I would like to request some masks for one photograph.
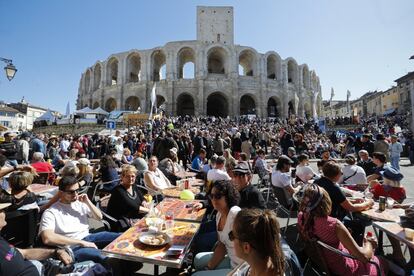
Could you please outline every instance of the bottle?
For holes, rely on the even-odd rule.
[[[386,197],[382,196],[380,196],[379,199],[379,211],[385,211],[386,203]]]

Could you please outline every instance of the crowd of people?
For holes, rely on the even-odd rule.
[[[373,200],[349,200],[336,184],[367,184],[374,200],[385,195],[402,204],[406,196],[399,165],[401,154],[407,154],[414,166],[414,138],[407,129],[406,120],[400,116],[376,120],[362,119],[361,124],[346,133],[335,131],[323,133],[316,122],[304,119],[290,120],[253,118],[234,120],[227,118],[185,116],[166,118],[109,135],[90,134],[78,135],[23,132],[18,136],[10,132],[4,134],[4,141],[0,143],[0,176],[2,180],[0,199],[0,229],[7,225],[3,213],[18,210],[37,209],[41,215],[39,231],[40,245],[58,248],[40,253],[39,249],[16,249],[1,237],[0,243],[8,257],[0,263],[0,274],[11,275],[43,275],[45,269],[44,260],[51,257],[59,259],[65,264],[92,262],[91,271],[99,266],[118,275],[126,275],[140,268],[140,264],[127,261],[117,261],[103,255],[100,250],[149,212],[152,197],[161,200],[160,191],[177,185],[179,172],[192,171],[205,181],[204,192],[196,196],[201,200],[194,208],[206,208],[207,213],[216,213],[215,218],[203,222],[192,247],[195,275],[300,275],[302,271],[299,261],[280,232],[278,220],[274,211],[268,209],[268,198],[251,180],[256,173],[261,182],[284,191],[288,204],[300,212],[298,218],[299,232],[304,240],[310,240],[315,237],[358,258],[352,261],[324,252],[330,270],[335,274],[346,275],[375,275],[375,267],[366,261],[372,260],[380,266],[382,271],[396,269],[393,264],[372,256],[377,242],[373,238],[365,239],[366,220],[348,217],[348,212],[358,212],[372,207]],[[96,178],[102,183],[102,195],[110,195],[106,212],[115,219],[110,226],[111,231],[90,232],[88,218],[103,220],[102,210],[95,206],[96,194],[89,193],[95,190]],[[58,187],[58,192],[47,198],[39,198],[28,188],[41,173],[48,173],[47,181]],[[397,242],[390,237],[398,264],[404,263]],[[316,171],[310,166],[309,159],[319,159]],[[142,184],[150,196],[144,194],[135,184]],[[295,202],[294,196],[299,193],[303,196],[301,202]],[[268,159],[278,159],[273,168]],[[346,162],[343,166],[337,162],[339,158]]]

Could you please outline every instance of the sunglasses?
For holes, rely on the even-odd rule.
[[[215,200],[220,200],[223,196],[223,194],[217,193],[213,194],[215,193],[213,193],[209,195],[210,200],[217,199]]]
[[[80,189],[75,189],[77,190],[73,190],[63,191],[66,193],[72,195],[78,194],[80,191]]]

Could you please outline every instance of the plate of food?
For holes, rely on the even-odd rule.
[[[171,241],[170,237],[165,233],[157,232],[155,233],[142,233],[144,234],[140,235],[139,240],[140,242],[146,245],[153,246],[163,246],[169,243]]]

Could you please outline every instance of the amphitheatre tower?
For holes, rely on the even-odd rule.
[[[233,7],[214,7],[198,6],[197,11],[197,40],[167,42],[164,46],[143,50],[135,49],[110,55],[105,61],[98,61],[82,73],[78,91],[77,105],[78,109],[88,106],[92,108],[101,107],[107,111],[118,110],[141,110],[141,112],[149,112],[152,86],[156,83],[157,106],[163,108],[167,115],[195,115],[234,116],[253,114],[262,117],[286,117],[293,115],[300,117],[316,117],[321,111],[321,88],[319,78],[314,71],[309,69],[308,64],[300,64],[292,57],[283,58],[275,51],[260,53],[251,47],[234,44]]]

